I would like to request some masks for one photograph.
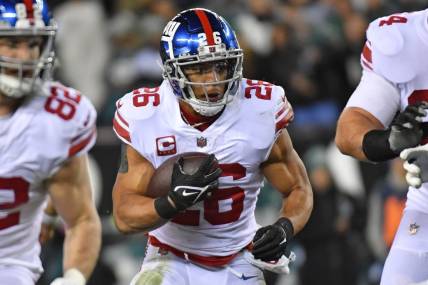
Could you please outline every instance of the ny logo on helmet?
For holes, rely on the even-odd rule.
[[[180,24],[179,22],[171,21],[170,20],[164,29],[162,36],[168,37],[170,38],[174,37],[175,34]]]

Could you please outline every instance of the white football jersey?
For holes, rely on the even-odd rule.
[[[220,185],[210,198],[191,207],[164,225],[149,233],[162,242],[186,252],[206,256],[225,256],[236,252],[250,243],[257,228],[254,213],[258,194],[264,180],[259,166],[268,156],[277,136],[293,117],[293,111],[285,96],[283,88],[266,82],[243,79],[233,101],[225,109],[219,118],[203,131],[194,128],[185,123],[181,116],[178,100],[167,81],[157,88],[142,88],[127,94],[117,102],[117,110],[113,121],[115,132],[122,141],[130,145],[157,168],[170,157],[185,152],[201,152],[215,154],[223,171],[219,181]]]
[[[347,107],[359,107],[368,111],[388,128],[396,112],[404,110],[407,105],[428,100],[428,9],[422,11],[398,14],[380,18],[372,22],[367,31],[367,41],[361,55],[361,62],[364,70],[361,83],[348,102]],[[428,184],[424,184],[420,189],[411,188],[408,193],[407,208],[413,209],[428,213]],[[423,144],[428,142],[428,117],[423,125],[424,133]]]
[[[41,263],[39,258],[40,248],[38,241],[43,210],[47,195],[45,181],[55,173],[68,158],[86,153],[95,144],[96,134],[95,124],[96,112],[91,103],[77,91],[55,82],[46,82],[38,94],[28,98],[12,115],[5,117],[0,117],[0,258],[0,264],[12,264],[23,265],[35,272],[42,272]]]

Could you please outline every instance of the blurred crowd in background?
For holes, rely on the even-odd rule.
[[[158,47],[161,33],[166,22],[183,9],[197,7],[209,8],[221,15],[234,27],[244,53],[244,77],[268,81],[284,87],[288,99],[294,107],[295,119],[288,129],[296,149],[302,158],[308,171],[314,192],[314,208],[310,221],[291,246],[298,256],[292,267],[292,274],[287,276],[265,275],[269,284],[318,285],[364,285],[379,284],[382,266],[396,229],[405,201],[407,189],[401,162],[396,160],[386,164],[372,165],[358,162],[340,154],[333,144],[336,121],[348,98],[358,83],[361,74],[360,55],[365,39],[365,31],[369,23],[378,17],[400,12],[428,9],[427,0],[218,0],[214,1],[166,0],[106,0],[102,1],[78,0],[48,0],[59,27],[57,42],[58,65],[55,78],[81,91],[92,100],[98,111],[98,141],[92,152],[91,168],[98,209],[103,221],[103,248],[99,263],[88,285],[126,285],[139,269],[144,255],[146,239],[144,235],[124,236],[116,232],[111,215],[111,192],[117,170],[120,141],[115,138],[111,126],[115,108],[115,101],[126,93],[136,88],[157,86],[162,80]],[[45,272],[38,284],[43,285],[61,273],[62,230],[59,224],[55,238],[45,245],[42,254]],[[277,193],[266,184],[259,199],[257,217],[260,224],[272,223],[276,218],[280,207]]]

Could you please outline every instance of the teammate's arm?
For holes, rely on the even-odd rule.
[[[99,217],[92,199],[92,195],[88,170],[87,155],[80,155],[82,156],[73,157],[68,160],[52,178],[47,181],[50,196],[55,209],[65,223],[66,227],[64,247],[64,256],[63,260],[64,278],[68,274],[73,281],[76,274],[76,269],[84,276],[87,281],[93,270],[97,260],[101,243],[101,227]],[[85,284],[76,282],[72,284]]]
[[[347,108],[340,117],[337,128],[336,143],[342,152],[362,160],[366,159],[375,162],[385,161],[396,157],[405,149],[419,145],[423,135],[421,125],[423,118],[427,115],[428,102],[420,102],[415,104],[407,106],[404,111],[398,114],[394,119],[389,127],[384,129],[382,124],[374,116],[360,108]]]
[[[370,113],[362,108],[355,107],[345,108],[338,121],[335,140],[336,145],[343,154],[352,156],[360,160],[368,160],[363,150],[363,141],[364,137],[369,131],[376,130],[383,130],[384,127],[380,121]]]
[[[135,149],[128,145],[122,145],[121,158],[120,165],[113,191],[113,213],[115,222],[118,229],[123,233],[131,233],[143,231],[149,231],[151,228],[164,222],[161,217],[157,214],[154,204],[155,199],[144,196],[151,178],[155,170],[151,163],[137,152]]]

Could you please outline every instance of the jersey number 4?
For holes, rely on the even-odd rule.
[[[224,188],[218,189],[212,193],[212,196],[204,201],[203,218],[211,224],[214,225],[219,225],[233,222],[238,220],[244,208],[244,202],[245,194],[244,189],[237,187],[231,187],[229,188]],[[171,221],[183,225],[198,226],[200,222],[200,210],[187,210],[179,214]],[[240,163],[234,163],[232,164],[221,164],[219,165],[223,172],[222,172],[221,177],[225,177],[232,176],[234,181],[240,179],[246,176],[246,170]],[[220,203],[229,201],[230,205],[227,210],[223,211],[220,210]]]
[[[407,18],[400,16],[396,15],[392,15],[385,20],[385,19],[380,21],[379,24],[380,28],[381,27],[386,25],[389,26],[393,24],[400,23],[407,23]]]
[[[29,182],[20,177],[14,177],[10,178],[0,178],[0,230],[2,230],[13,226],[19,224],[20,220],[20,211],[13,211],[8,214],[4,215],[2,213],[3,210],[9,211],[14,209],[25,203],[29,201]]]

